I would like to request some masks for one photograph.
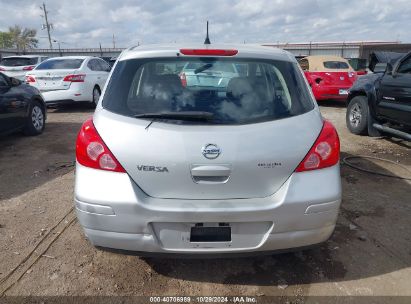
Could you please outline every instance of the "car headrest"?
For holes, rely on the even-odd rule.
[[[156,79],[160,85],[161,84],[164,85],[164,86],[177,91],[182,91],[183,89],[183,87],[180,79],[178,75],[174,74],[163,74],[165,75],[160,75],[156,77]]]
[[[227,86],[227,92],[226,90],[227,97],[236,98],[240,98],[244,95],[248,94],[253,93],[253,88],[251,83],[249,79],[245,77],[237,77],[230,79],[230,80]]]
[[[169,99],[181,94],[183,91],[183,87],[180,79],[178,75],[172,74],[165,74],[163,75],[157,75],[148,80],[144,87],[144,93],[146,96],[150,96],[155,99]]]

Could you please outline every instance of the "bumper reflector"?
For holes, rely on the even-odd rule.
[[[101,215],[115,215],[114,211],[110,206],[106,206],[93,204],[76,201],[76,207],[78,210],[90,213]]]

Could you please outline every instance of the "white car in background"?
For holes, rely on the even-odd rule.
[[[16,78],[23,81],[27,72],[32,70],[40,63],[48,58],[47,56],[31,55],[27,55],[23,56],[13,56],[3,57],[0,62],[0,71],[9,77]]]
[[[93,105],[97,104],[102,90],[106,82],[111,68],[104,60],[96,57],[88,56],[68,56],[64,57],[58,57],[49,59],[43,62],[30,72],[26,74],[26,82],[31,85],[39,89],[47,105],[56,104],[78,102],[87,102]]]

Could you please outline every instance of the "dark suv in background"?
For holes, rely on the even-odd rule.
[[[398,59],[387,62],[383,72],[376,72],[358,78],[357,80],[349,91],[348,104],[346,115],[346,123],[348,128],[352,133],[373,136],[379,136],[385,133],[411,141],[411,52]]]

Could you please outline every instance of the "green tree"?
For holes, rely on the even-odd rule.
[[[24,51],[29,48],[36,48],[38,44],[38,40],[35,38],[37,33],[35,29],[24,28],[24,29],[17,25],[13,26],[15,27],[9,27],[9,32],[12,41],[13,47],[17,48],[18,51]]]
[[[0,48],[12,48],[13,46],[13,44],[11,36],[9,32],[0,32]]]

